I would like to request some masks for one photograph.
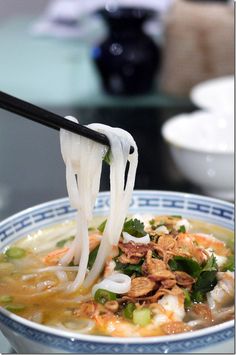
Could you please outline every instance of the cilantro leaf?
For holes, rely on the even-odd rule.
[[[217,282],[216,277],[216,275],[217,271],[203,271],[200,275],[198,279],[193,288],[193,291],[199,291],[205,294],[206,293],[212,290],[215,286]]]
[[[217,271],[218,269],[218,267],[215,256],[212,254],[210,258],[207,261],[207,262],[203,268],[202,271]]]
[[[169,260],[169,263],[168,263],[172,271],[183,271],[187,273],[193,277],[198,277],[201,271],[201,266],[194,260],[186,257],[178,256],[174,256],[173,258]]]
[[[126,220],[123,227],[123,231],[128,233],[131,235],[139,238],[145,236],[146,234],[146,232],[144,230],[144,224],[139,220],[135,218],[136,219],[131,219],[127,221]]]
[[[206,297],[206,293],[210,291],[214,288],[217,283],[216,275],[218,270],[217,261],[216,263],[216,259],[213,254],[208,260],[204,267],[203,267],[199,276],[196,282],[193,287],[192,299],[197,302],[202,302]]]
[[[131,264],[123,264],[119,262],[116,262],[116,265],[115,270],[117,270],[121,271],[125,274],[129,276],[130,276],[134,273],[139,276],[143,275],[142,274],[142,269],[141,269],[143,261],[138,264],[135,265]]]
[[[182,233],[186,233],[186,229],[184,225],[181,225],[178,231],[178,232]]]

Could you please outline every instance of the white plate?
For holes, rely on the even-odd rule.
[[[234,109],[234,76],[227,76],[203,82],[197,85],[191,90],[190,97],[194,104],[195,104],[201,108],[209,110],[226,114],[233,115]]]

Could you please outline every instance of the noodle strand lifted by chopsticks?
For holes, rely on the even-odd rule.
[[[68,194],[72,207],[76,208],[78,216],[77,229],[76,237],[71,246],[66,254],[61,260],[61,265],[68,265],[73,259],[75,264],[79,263],[78,272],[76,278],[69,286],[69,291],[74,291],[82,285],[87,288],[94,283],[101,272],[108,256],[111,254],[112,246],[118,244],[123,225],[128,209],[132,195],[134,185],[138,159],[137,147],[131,135],[127,132],[118,128],[114,128],[100,124],[92,124],[87,127],[105,134],[109,139],[111,147],[110,160],[110,186],[111,190],[110,207],[109,215],[95,262],[87,277],[86,276],[89,253],[88,224],[92,217],[93,208],[99,191],[100,182],[102,167],[102,163],[106,150],[102,145],[67,131],[61,130],[60,136],[62,156],[66,165],[66,172]],[[125,187],[125,174],[127,163],[129,161],[129,168],[127,176],[127,181]],[[134,148],[134,152],[131,156],[129,152],[132,145]],[[69,117],[73,121],[77,122],[76,119]]]

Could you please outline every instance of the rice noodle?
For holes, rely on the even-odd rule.
[[[85,280],[89,254],[88,224],[92,217],[92,213],[99,190],[100,181],[103,159],[107,149],[102,145],[64,130],[61,130],[60,136],[62,156],[66,165],[66,176],[68,193],[71,206],[77,209],[77,231],[76,236],[68,251],[60,261],[61,265],[68,265],[73,259],[76,264],[79,263],[78,273],[74,281],[69,285],[68,290],[75,291],[83,284],[85,288],[91,286],[100,274],[103,268],[107,258],[111,254],[112,246],[118,244],[124,221],[127,213],[133,190],[138,159],[137,147],[131,135],[127,132],[118,128],[114,128],[100,124],[90,124],[88,127],[104,134],[108,137],[111,147],[110,182],[111,193],[110,202],[110,210],[103,236],[94,265]],[[127,163],[129,161],[129,168],[125,187],[125,175]],[[132,145],[134,148],[134,152],[131,156],[129,152]],[[66,117],[71,120],[77,122],[76,118],[70,117]]]
[[[68,228],[68,224],[67,223],[64,225],[59,227],[53,228],[49,228],[43,231],[44,237],[46,241],[47,239],[47,243],[42,243],[42,231],[40,230],[35,233],[30,234],[24,239],[22,240],[17,244],[21,247],[25,249],[30,249],[38,253],[47,252],[54,249],[56,243],[63,239],[66,239],[76,234],[76,230],[74,226]]]
[[[133,242],[137,244],[149,244],[150,242],[150,237],[147,233],[145,236],[138,238],[139,237],[135,237],[126,232],[123,232],[122,235],[123,235],[124,243]]]
[[[68,280],[68,279],[67,275],[65,271],[58,270],[57,272],[56,270],[56,275],[58,279],[62,282],[67,282]]]
[[[35,274],[34,274],[30,273],[32,274],[22,275],[21,279],[23,280],[21,281],[25,281],[30,280],[36,277],[37,277],[37,273]]]
[[[111,197],[110,198],[110,209],[102,240],[98,252],[95,262],[91,270],[84,283],[85,287],[91,286],[95,281],[101,272],[103,268],[107,258],[111,253],[112,246],[118,244],[124,221],[128,211],[134,185],[138,159],[137,147],[132,137],[129,133],[118,128],[113,128],[102,125],[98,125],[99,127],[103,126],[102,133],[106,134],[110,142],[111,146],[110,182]],[[125,182],[125,173],[127,162],[129,160],[129,170],[128,170],[126,186],[124,188]],[[134,148],[134,152],[131,156],[129,152],[132,145]]]
[[[96,292],[98,289],[102,289],[115,293],[119,294],[123,294],[127,293],[130,289],[131,285],[131,278],[127,275],[119,273],[114,273],[100,282],[94,285],[92,289],[92,295],[94,296]]]
[[[34,270],[35,272],[40,273],[46,272],[63,271],[78,271],[78,266],[49,266],[47,267]]]
[[[53,324],[53,326],[55,326],[58,328],[69,331],[75,331],[81,333],[89,333],[95,326],[95,322],[91,320],[75,320],[71,321],[68,321],[63,323],[59,322],[57,324]]]

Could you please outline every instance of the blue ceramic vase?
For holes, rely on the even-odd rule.
[[[118,8],[114,11],[108,10],[102,10],[100,13],[109,27],[109,35],[103,43],[93,49],[93,57],[99,72],[100,72],[104,88],[108,93],[116,95],[134,95],[146,93],[152,89],[155,74],[160,64],[160,50],[154,42],[143,30],[143,23],[155,14],[152,10],[124,8]]]

